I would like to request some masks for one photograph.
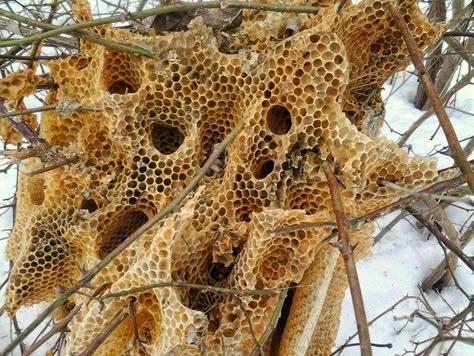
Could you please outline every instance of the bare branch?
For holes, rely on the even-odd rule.
[[[468,257],[464,254],[462,250],[440,232],[437,227],[430,222],[419,212],[411,206],[404,208],[424,225],[425,225],[432,234],[444,245],[454,253],[474,272],[474,262]]]
[[[147,290],[157,288],[173,287],[180,288],[186,288],[198,290],[205,292],[210,292],[223,295],[245,296],[260,295],[268,295],[275,294],[281,292],[281,289],[262,289],[242,290],[217,287],[177,281],[171,281],[169,282],[163,282],[151,284],[120,291],[120,292],[109,293],[103,296],[101,299],[102,300],[115,297],[119,297],[138,293]]]
[[[53,336],[57,333],[63,331],[67,325],[78,312],[82,306],[82,304],[77,304],[69,313],[67,316],[53,326],[51,330],[39,340],[29,347],[21,356],[25,356],[32,355],[36,350]]]
[[[350,289],[354,310],[360,342],[360,347],[362,356],[368,356],[372,355],[370,337],[368,329],[366,313],[355,262],[346,225],[346,219],[342,200],[337,189],[337,181],[333,171],[329,166],[327,162],[323,164],[332,200],[334,213],[338,228],[340,249],[344,261]]]
[[[430,99],[434,110],[438,118],[440,124],[444,132],[452,153],[453,158],[463,174],[472,192],[474,192],[474,173],[465,156],[456,134],[442,103],[436,91],[432,81],[424,66],[420,53],[405,21],[399,10],[389,4],[388,7],[397,25],[401,32],[406,44],[414,65],[418,71],[422,82],[425,87],[426,92]]]
[[[37,33],[25,38],[19,39],[5,40],[0,43],[0,47],[7,47],[25,45],[40,40],[89,28],[102,25],[136,20],[158,15],[189,11],[199,9],[219,8],[223,5],[221,1],[208,1],[206,2],[201,2],[179,3],[147,10],[144,10],[131,13],[111,16],[78,23],[71,25],[53,29],[42,33]],[[319,7],[294,5],[260,3],[256,2],[227,1],[225,5],[229,8],[254,9],[266,11],[283,12],[308,13],[314,13],[319,11]],[[4,14],[6,11],[0,9],[0,15],[7,17],[12,18],[11,13]]]
[[[89,356],[93,354],[100,346],[105,340],[118,326],[128,315],[128,309],[124,309],[117,313],[108,325],[104,328],[84,351],[77,356]]]

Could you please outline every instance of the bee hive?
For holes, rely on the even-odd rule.
[[[336,13],[337,3],[322,0],[313,4],[321,7],[315,15],[244,10],[241,25],[227,32],[224,52],[218,35],[197,16],[185,31],[146,36],[106,26],[93,28],[98,35],[150,49],[157,59],[120,52],[82,40],[79,54],[46,62],[57,87],[48,93],[49,105],[73,101],[94,108],[94,112],[77,111],[61,115],[53,110],[42,114],[40,136],[67,155],[78,154],[79,160],[73,164],[30,177],[27,173],[43,166],[38,158],[25,159],[20,166],[17,217],[6,251],[13,264],[6,297],[10,312],[27,305],[54,300],[60,288],[69,287],[80,278],[81,270],[88,270],[175,198],[197,173],[218,144],[243,119],[245,127],[194,191],[173,214],[156,224],[96,276],[92,283],[95,287],[111,282],[110,293],[161,282],[178,281],[241,290],[276,288],[299,285],[285,302],[283,317],[262,347],[267,353],[286,355],[329,355],[339,324],[340,305],[347,283],[339,251],[326,241],[333,228],[324,227],[277,233],[280,228],[304,223],[334,221],[332,203],[322,165],[326,161],[337,167],[336,175],[348,218],[364,215],[397,200],[403,193],[383,186],[384,179],[407,189],[418,189],[436,180],[436,160],[409,156],[394,143],[377,136],[383,112],[380,90],[383,81],[407,64],[408,52],[385,6],[394,1],[366,0]],[[118,312],[134,301],[135,321],[128,315],[94,354],[98,355],[170,354],[250,355],[271,323],[280,293],[261,295],[225,295],[179,287],[160,287],[84,305],[69,325],[66,354],[81,353]],[[401,0],[397,4],[421,49],[431,43],[441,28],[426,23],[414,0]],[[0,97],[13,104],[32,91],[41,79],[26,70],[1,80]],[[370,251],[372,223],[349,230],[358,260]],[[86,1],[73,1],[74,14],[79,21],[92,18]],[[0,135],[11,143],[18,139],[6,122],[1,121]],[[76,293],[70,303],[86,302],[87,297]],[[55,316],[64,316],[70,304]]]

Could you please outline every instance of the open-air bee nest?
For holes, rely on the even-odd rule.
[[[384,111],[379,88],[387,78],[407,64],[408,54],[400,34],[385,7],[389,3],[398,6],[421,50],[434,39],[440,28],[427,23],[414,1],[365,0],[356,5],[348,4],[336,15],[337,3],[322,0],[315,15],[244,10],[240,24],[223,32],[205,25],[201,16],[192,20],[184,31],[147,36],[103,25],[93,30],[107,38],[148,48],[157,59],[120,52],[82,40],[79,54],[46,62],[57,87],[49,92],[48,104],[74,101],[97,110],[93,112],[77,111],[63,116],[51,111],[42,115],[40,136],[67,155],[78,154],[79,162],[34,176],[25,174],[43,166],[38,157],[23,161],[20,168],[16,222],[8,244],[7,255],[13,262],[7,294],[8,310],[57,298],[58,289],[71,286],[82,272],[93,266],[171,201],[191,180],[215,148],[242,119],[246,126],[215,164],[199,186],[174,213],[153,227],[98,274],[91,284],[96,287],[111,281],[110,293],[159,282],[178,281],[243,290],[301,286],[289,292],[279,323],[263,346],[267,353],[286,355],[329,355],[339,323],[340,305],[347,283],[339,251],[325,239],[332,233],[331,227],[311,228],[277,235],[274,230],[307,222],[333,221],[332,203],[322,165],[327,160],[334,166],[348,217],[361,216],[399,199],[402,193],[384,186],[386,180],[408,189],[419,189],[437,178],[435,160],[409,156],[395,144],[377,136]],[[225,296],[186,288],[160,287],[84,305],[70,324],[65,351],[74,354],[82,351],[130,300],[134,300],[137,332],[128,316],[95,353],[99,355],[140,354],[161,355],[181,354],[250,355],[271,322],[280,294]],[[32,91],[38,78],[29,70],[10,75],[0,82],[0,97],[11,103]],[[372,223],[349,230],[357,259],[370,252]],[[91,18],[86,1],[74,1],[74,12],[79,21]],[[0,132],[10,143],[18,139],[4,120]],[[79,303],[88,298],[77,293],[69,301]],[[65,316],[71,303],[55,316]]]

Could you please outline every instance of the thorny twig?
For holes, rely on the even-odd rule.
[[[105,294],[100,300],[111,298],[124,296],[138,293],[149,289],[170,287],[195,289],[204,292],[210,292],[223,295],[245,296],[260,295],[270,295],[279,293],[282,289],[256,289],[242,290],[218,287],[177,281],[171,281],[167,282],[161,282],[128,289],[117,292]]]
[[[425,291],[430,288],[439,280],[446,274],[447,270],[446,259],[443,259],[443,261],[437,265],[427,277],[423,281],[421,286]],[[472,239],[474,236],[474,222],[471,222],[471,224],[467,230],[463,234],[460,238],[460,243],[461,249],[465,247]],[[454,255],[453,252],[449,252],[447,256]]]
[[[0,119],[18,116],[21,116],[27,114],[43,112],[48,111],[59,110],[62,108],[59,106],[54,104],[52,105],[47,105],[40,107],[33,108],[24,110],[0,113]],[[81,111],[89,111],[94,112],[97,111],[93,108],[86,106],[80,106],[74,110]]]
[[[347,227],[356,227],[362,224],[369,222],[414,203],[421,198],[419,195],[412,195],[400,199],[394,202],[365,215],[353,218],[347,221]],[[295,231],[325,227],[331,227],[336,228],[336,223],[329,221],[326,222],[304,223],[286,226],[275,230],[272,232],[276,235],[286,234]],[[464,183],[464,177],[460,174],[459,176],[436,183],[418,193],[439,192]]]
[[[145,354],[147,353],[145,347],[144,347],[141,339],[140,339],[138,323],[137,323],[135,307],[135,300],[136,299],[132,298],[129,303],[129,313],[132,325],[134,336],[134,343],[137,343],[139,347]]]
[[[155,60],[154,54],[146,49],[135,45],[119,42],[99,36],[91,32],[83,30],[74,31],[74,34],[89,41],[106,47],[147,57]],[[26,23],[45,30],[51,30],[45,32],[37,33],[31,36],[22,39],[12,40],[11,41],[20,41],[36,36],[41,38],[31,41],[33,42],[39,40],[49,32],[56,30],[60,31],[60,30],[68,27],[52,25],[44,22],[38,21],[25,17],[0,9],[0,15],[22,23]],[[6,41],[3,41],[0,45],[1,48]]]
[[[458,256],[473,272],[474,270],[474,262],[467,256],[464,253],[457,245],[443,235],[437,227],[425,218],[421,213],[411,206],[404,208],[425,226],[426,226],[431,233],[444,245],[450,250]]]
[[[434,110],[432,106],[422,114],[403,134],[400,138],[397,143],[399,146],[403,146],[407,142],[409,138],[423,122],[427,120],[434,112]],[[441,97],[443,103],[447,103],[453,95],[466,86],[470,84],[471,79],[474,78],[474,71],[470,71],[450,89]]]
[[[436,201],[436,200],[430,197],[431,198],[424,198],[424,201],[430,212],[434,220],[441,226],[442,230],[450,240],[458,246],[460,245],[458,233],[442,208]],[[440,286],[440,280],[433,281],[429,287],[433,286],[436,282],[438,290],[439,289],[446,285],[450,280],[449,276],[452,275],[457,266],[457,258],[455,254],[448,254],[446,259],[449,267],[450,274],[445,274],[442,281]],[[422,282],[422,286],[424,283],[423,289],[427,291],[426,279]]]
[[[444,107],[438,95],[431,79],[425,68],[420,54],[409,28],[399,10],[389,4],[388,7],[397,26],[401,32],[406,44],[414,65],[418,72],[421,80],[425,88],[426,93],[430,99],[433,108],[438,118],[440,124],[444,132],[451,151],[452,157],[465,177],[466,181],[474,193],[474,172],[469,164],[460,144],[455,131],[451,123]]]
[[[11,319],[12,322],[17,336],[21,334],[22,331],[18,323],[18,321],[16,315],[17,314],[14,314]],[[20,350],[22,355],[24,354],[26,347],[24,343],[22,343],[24,342],[20,343]]]
[[[372,355],[370,337],[368,329],[366,313],[355,262],[346,225],[346,218],[343,205],[342,200],[337,189],[337,181],[334,173],[326,161],[323,165],[329,188],[332,201],[334,214],[337,224],[339,236],[340,249],[344,262],[354,309],[360,343],[360,347],[362,356],[368,356]]]
[[[262,345],[257,338],[252,322],[249,315],[248,311],[243,303],[237,295],[236,300],[237,300],[246,320],[249,326],[250,332],[255,342],[255,349],[257,349],[260,356],[265,356]]]
[[[82,22],[58,28],[54,26],[55,28],[45,32],[33,34],[28,37],[19,39],[6,40],[0,43],[0,47],[7,47],[25,45],[40,40],[63,34],[75,32],[89,40],[91,40],[86,33],[78,32],[78,31],[97,26],[108,24],[137,20],[152,16],[181,12],[200,9],[221,8],[223,2],[219,1],[206,1],[202,2],[179,3],[166,6],[158,7],[152,9],[111,16]],[[256,2],[226,1],[227,8],[254,9],[266,11],[282,12],[313,13],[318,12],[320,7],[310,6],[260,3]],[[13,19],[12,13],[9,13],[4,10],[0,10],[0,15]],[[29,18],[22,18],[22,22],[28,23]],[[36,21],[36,26],[40,27]],[[44,23],[42,26],[46,27]]]
[[[330,356],[335,355],[341,352],[346,348],[357,346],[360,346],[360,343],[349,343],[341,346],[332,353],[331,354]],[[386,348],[390,349],[394,346],[390,343],[381,344],[377,343],[373,343],[369,344],[373,347],[384,348]]]
[[[258,356],[260,352],[258,345],[265,345],[266,342],[274,330],[281,315],[284,303],[288,294],[288,287],[283,289],[280,295],[271,319],[266,328],[258,343],[254,348],[250,356]]]
[[[67,316],[53,326],[50,331],[39,340],[29,347],[21,356],[26,356],[30,355],[53,336],[57,333],[62,331],[66,328],[68,324],[81,308],[83,304],[77,304],[68,314]]]
[[[418,299],[418,298],[414,296],[410,296],[406,295],[392,305],[374,318],[367,323],[369,327],[373,324],[379,319],[388,313],[395,310],[396,307],[407,300],[412,299]],[[338,354],[342,352],[344,348],[348,346],[350,341],[354,339],[358,334],[357,332],[356,332],[347,339],[344,344],[337,348],[331,355],[332,356]]]
[[[129,312],[127,308],[124,308],[116,314],[112,320],[106,326],[94,339],[87,347],[83,352],[77,356],[89,356],[93,354],[100,346],[105,340],[118,326],[127,316]]]

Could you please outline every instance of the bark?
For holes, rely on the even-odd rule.
[[[436,46],[426,63],[426,67],[430,76],[432,81],[436,83],[437,75],[444,61],[442,55],[442,41],[439,41]],[[445,0],[433,0],[433,1],[427,16],[433,22],[441,22],[446,20],[446,5]],[[418,109],[427,110],[423,107],[428,104],[428,96],[426,92],[422,83],[418,85],[417,91],[414,102],[414,106]],[[453,0],[458,2],[459,0]],[[460,0],[462,2],[465,0]]]
[[[461,56],[457,52],[454,48],[448,48],[445,55],[442,57],[440,57],[442,62],[440,66],[439,71],[436,77],[435,82],[436,89],[438,93],[444,93],[448,88],[456,70],[460,64],[462,60]],[[464,7],[464,0],[453,0],[452,4],[453,10],[453,17],[457,17]],[[427,110],[431,105],[429,98],[423,106],[422,110]],[[473,42],[471,38],[467,42]]]

